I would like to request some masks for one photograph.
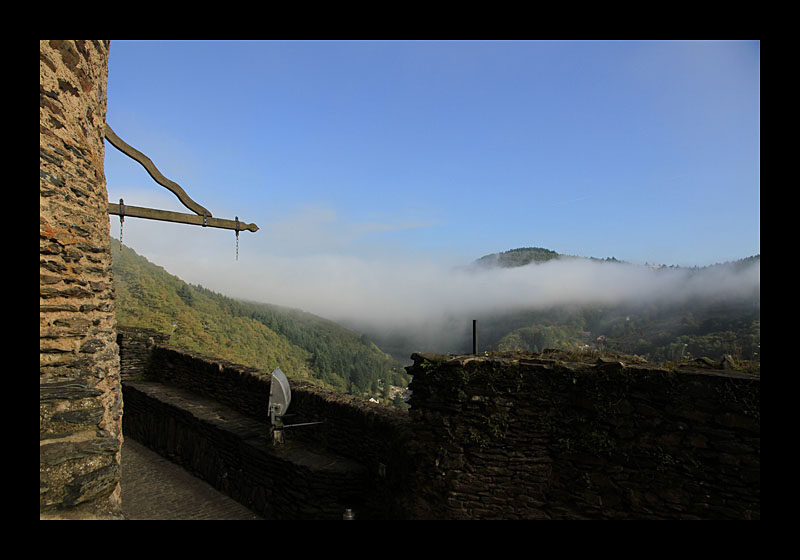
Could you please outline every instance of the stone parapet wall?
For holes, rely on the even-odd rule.
[[[370,496],[366,501],[381,504],[378,508],[396,518],[405,516],[391,496],[401,493],[408,466],[403,443],[409,439],[408,417],[405,412],[302,382],[291,381],[292,399],[285,421],[285,440],[318,447],[345,458],[356,461],[366,470]],[[212,399],[269,427],[268,405],[271,375],[256,369],[166,346],[148,344],[147,332],[132,329],[120,335],[123,370],[130,379],[153,381],[186,390],[203,398]],[[136,366],[128,367],[125,363],[128,356],[135,356]],[[307,422],[323,422],[315,425],[290,428],[294,424],[302,424]]]
[[[119,515],[119,456],[121,441],[122,398],[115,328],[114,295],[104,164],[104,138],[109,41],[40,40],[40,511],[42,516],[103,517]]]
[[[286,424],[323,420],[324,424],[285,432],[289,443],[321,450],[362,466],[360,510],[371,518],[394,519],[760,519],[760,378],[727,370],[697,369],[678,371],[608,359],[586,364],[551,354],[524,356],[441,356],[413,355],[410,409],[408,413],[292,381],[292,400]],[[242,442],[263,437],[269,426],[266,407],[270,376],[256,370],[154,344],[144,372],[134,377],[157,386],[177,388],[232,409],[257,427],[241,430],[241,423],[223,411],[211,424],[229,434],[240,431]],[[158,404],[149,413],[130,416],[140,426],[156,422],[144,430],[157,440],[170,439],[174,430],[159,423]],[[168,418],[199,410],[187,400],[181,413],[167,413]],[[211,467],[205,477],[222,476]],[[166,401],[154,387],[155,400]],[[125,383],[136,391],[139,381]],[[290,476],[282,463],[281,478]],[[192,449],[200,443],[178,444]],[[131,405],[126,403],[126,423]]]
[[[383,456],[389,453],[387,444],[379,444],[385,438],[390,440],[398,436],[390,435],[401,429],[407,421],[407,415],[401,411],[316,386],[306,382],[290,381],[292,400],[284,424],[294,424],[321,421],[321,425],[287,431],[288,436],[314,441],[335,449],[337,453],[377,464]],[[269,423],[268,408],[271,375],[256,369],[166,346],[154,346],[144,374],[146,379],[176,386],[215,400],[259,421]]]
[[[412,509],[421,517],[459,519],[760,519],[760,378],[716,370],[673,371],[611,360],[588,364],[533,357],[454,357],[414,355],[411,408],[415,436],[416,462]]]
[[[119,348],[121,381],[141,379],[144,374],[145,368],[149,360],[152,348],[157,344],[166,344],[170,336],[151,329],[122,327],[117,326],[117,344]]]
[[[267,424],[243,415],[228,407],[185,390],[155,382],[127,381],[124,386],[126,407],[125,428],[126,435],[179,465],[266,519],[289,520],[341,520],[345,509],[355,509],[362,519],[374,518],[374,507],[381,505],[370,501],[370,480],[363,465],[310,446],[291,441],[279,446],[273,445]]]

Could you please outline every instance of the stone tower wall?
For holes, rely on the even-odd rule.
[[[122,399],[114,306],[114,295],[104,163],[104,133],[106,112],[109,41],[40,40],[40,517],[112,517],[120,515],[119,497]]]

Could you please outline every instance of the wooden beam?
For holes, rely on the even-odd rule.
[[[159,184],[165,187],[176,195],[183,205],[197,214],[211,216],[212,213],[189,197],[180,185],[170,180],[163,175],[146,155],[132,147],[124,141],[112,130],[110,126],[106,123],[105,128],[105,136],[113,146],[123,153],[136,161],[142,165],[150,176]]]
[[[125,217],[132,217],[164,221],[209,227],[242,231],[248,231],[255,232],[259,229],[257,225],[253,223],[248,224],[241,221],[238,221],[184,213],[155,209],[134,206],[130,206],[125,203],[121,209],[120,204],[108,202],[108,213]]]

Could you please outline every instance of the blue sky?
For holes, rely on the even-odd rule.
[[[543,247],[567,254],[654,263],[701,266],[760,254],[760,43],[756,41],[595,42],[584,41],[111,41],[107,120],[121,138],[150,157],[161,171],[217,217],[258,223],[260,232],[240,234],[240,261],[234,261],[234,232],[130,219],[124,223],[124,243],[189,281],[201,284],[210,272],[278,258],[284,267],[315,259],[363,264],[392,257],[464,264],[489,253],[527,246]],[[142,167],[107,144],[106,173],[110,201],[188,212],[173,195],[151,180]],[[111,218],[112,235],[119,238],[119,220]]]

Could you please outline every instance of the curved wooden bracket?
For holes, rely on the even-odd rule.
[[[169,211],[123,205],[122,198],[120,204],[108,203],[108,213],[118,215],[123,219],[127,216],[181,223],[198,225],[235,230],[237,235],[237,258],[238,256],[238,231],[247,231],[256,232],[259,228],[255,223],[249,224],[239,221],[237,216],[235,220],[229,220],[213,218],[211,212],[191,199],[179,185],[163,176],[148,157],[126,143],[106,123],[105,128],[105,136],[113,146],[142,165],[151,177],[158,183],[174,193],[183,205],[194,212],[197,216]]]
[[[208,217],[212,216],[211,212],[191,199],[182,188],[176,183],[168,179],[159,171],[148,157],[126,143],[106,123],[105,128],[105,136],[113,146],[142,165],[148,173],[155,181],[175,194],[182,204],[200,216],[204,215]]]

